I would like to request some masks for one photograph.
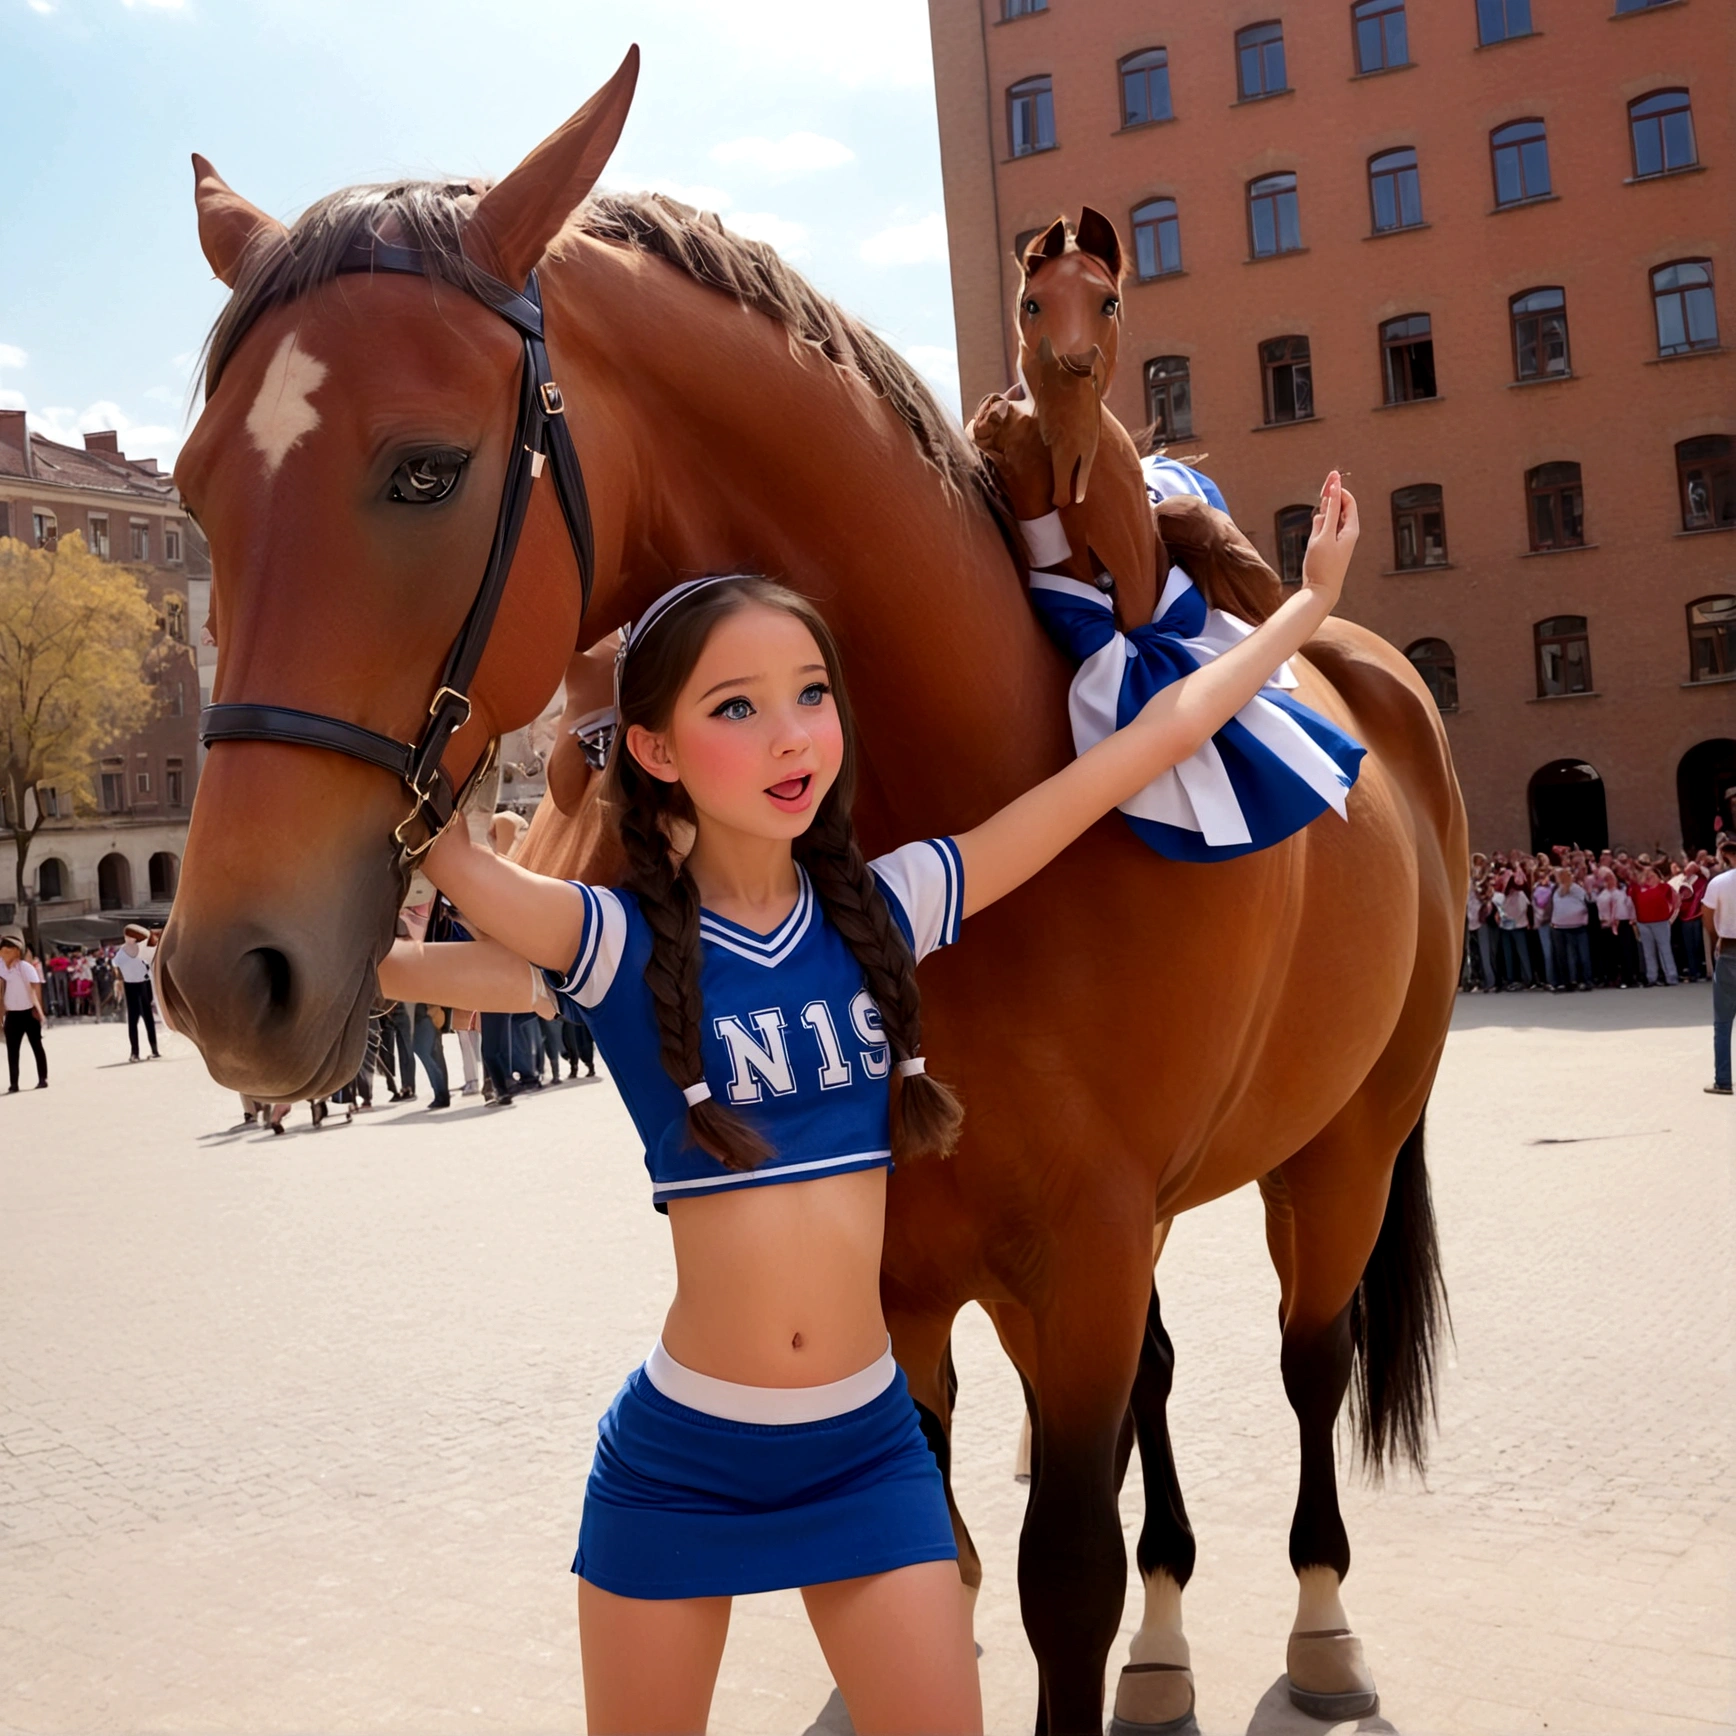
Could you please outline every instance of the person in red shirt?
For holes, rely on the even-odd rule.
[[[1629,889],[1634,905],[1637,932],[1644,960],[1646,986],[1655,986],[1661,973],[1669,987],[1679,983],[1671,942],[1670,927],[1677,911],[1677,896],[1673,887],[1662,880],[1656,868],[1648,863],[1640,871],[1638,879]]]

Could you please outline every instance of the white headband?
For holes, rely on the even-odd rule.
[[[672,608],[693,593],[719,584],[732,582],[755,576],[742,573],[725,573],[704,576],[678,584],[655,599],[636,620],[623,626],[614,664],[614,709],[617,721],[620,715],[622,677],[625,663],[631,651]]]

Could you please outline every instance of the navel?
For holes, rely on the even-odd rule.
[[[798,1332],[792,1336],[791,1346],[793,1350],[799,1351],[803,1348],[804,1342],[802,1334]]]

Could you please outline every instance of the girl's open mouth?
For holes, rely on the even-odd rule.
[[[812,780],[811,774],[804,774],[767,787],[766,793],[776,806],[786,811],[800,812],[808,805]]]

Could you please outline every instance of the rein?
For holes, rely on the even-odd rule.
[[[392,832],[401,865],[412,865],[424,854],[491,763],[499,740],[493,740],[461,786],[455,787],[441,764],[451,737],[469,721],[473,707],[469,692],[502,600],[535,481],[548,462],[580,572],[583,611],[588,610],[594,578],[594,538],[583,474],[566,420],[563,395],[552,377],[545,342],[539,284],[533,269],[521,294],[490,278],[474,289],[476,298],[511,324],[524,341],[518,414],[489,557],[478,590],[446,658],[420,734],[412,744],[338,718],[270,704],[230,701],[206,707],[201,724],[201,742],[270,741],[343,753],[400,777],[413,801],[409,811]],[[381,271],[428,276],[422,252],[369,237],[354,242],[339,264],[338,274]],[[420,822],[425,836],[413,846],[407,834]]]

